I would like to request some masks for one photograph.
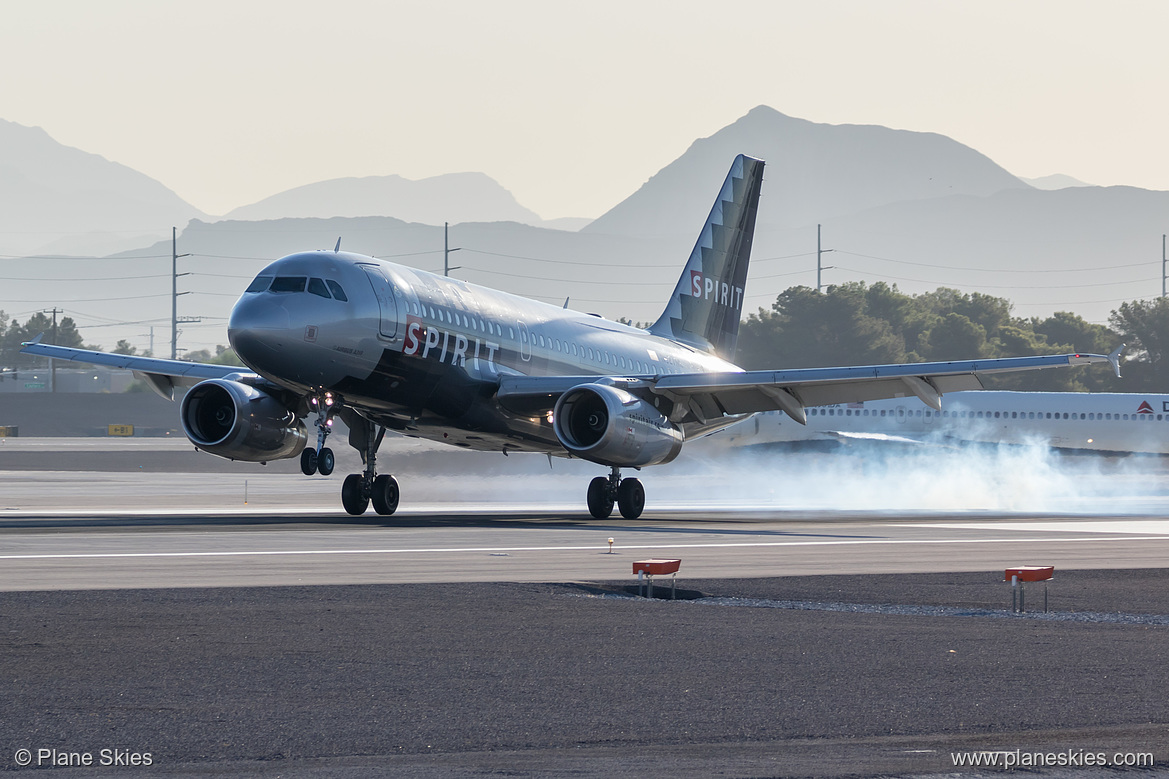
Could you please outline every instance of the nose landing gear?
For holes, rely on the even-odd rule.
[[[590,514],[597,519],[607,519],[611,514],[615,503],[622,517],[629,520],[636,519],[642,514],[645,503],[645,494],[643,484],[636,478],[621,478],[619,467],[613,466],[609,477],[596,477],[589,484],[586,499]]]
[[[333,409],[333,399],[330,393],[321,396],[312,398],[310,402],[317,408],[317,419],[315,423],[318,430],[318,438],[316,449],[307,448],[301,453],[300,464],[302,473],[309,476],[319,472],[323,476],[328,476],[333,472],[335,465],[335,457],[332,450],[324,446],[328,436],[331,432]]]

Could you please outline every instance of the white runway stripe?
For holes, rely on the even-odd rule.
[[[502,553],[585,551],[608,551],[608,544],[580,546],[503,547],[432,548],[303,550],[199,551],[181,552],[73,553],[0,555],[0,560],[149,558],[188,558],[290,556],[433,554],[468,553]],[[1169,541],[1169,536],[1147,536],[1054,538],[1050,536],[1023,538],[961,539],[885,539],[714,543],[692,544],[658,544],[624,545],[618,546],[616,551],[721,548],[889,545],[926,545],[1043,543],[1047,542],[1070,543],[1090,542],[1097,543],[1143,541]]]

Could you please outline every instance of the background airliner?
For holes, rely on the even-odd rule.
[[[937,411],[911,398],[836,405],[809,410],[807,425],[799,425],[779,414],[764,412],[745,422],[728,428],[715,439],[730,444],[771,444],[820,440],[860,440],[967,441],[997,444],[1040,444],[1062,449],[1115,453],[1142,453],[1169,454],[1169,395],[1124,393],[1070,393],[984,391],[955,393],[947,396],[944,410]]]
[[[399,487],[393,476],[377,473],[376,454],[387,430],[479,450],[541,453],[585,459],[611,469],[588,484],[587,505],[593,517],[608,518],[615,504],[626,519],[641,516],[646,494],[638,478],[622,478],[621,469],[669,463],[687,441],[714,432],[757,412],[779,410],[804,423],[809,406],[915,396],[936,410],[945,392],[982,388],[979,375],[1110,361],[1100,355],[1062,355],[956,362],[748,372],[733,365],[764,165],[761,160],[737,156],[661,317],[647,331],[338,249],[294,254],[271,263],[249,285],[231,312],[229,342],[250,371],[221,366],[110,354],[28,343],[23,352],[135,370],[163,395],[172,396],[175,385],[192,386],[179,406],[183,430],[197,448],[226,458],[259,462],[299,456],[304,473],[331,474],[335,458],[326,443],[332,419],[339,415],[350,429],[349,443],[361,453],[365,471],[345,477],[341,492],[345,510],[359,516],[372,504],[379,514],[393,514],[399,503]],[[310,446],[304,419],[315,416],[316,444]]]

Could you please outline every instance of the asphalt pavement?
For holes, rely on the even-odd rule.
[[[55,749],[77,754],[150,755],[149,768],[111,767],[107,775],[232,776],[836,776],[952,773],[954,752],[1016,749],[1151,753],[1162,771],[1169,762],[1169,697],[1161,670],[1169,650],[1169,626],[1093,620],[1091,614],[1169,615],[1169,572],[1160,570],[1060,572],[1051,589],[1053,611],[1088,616],[1087,622],[1010,615],[1008,586],[988,573],[709,580],[684,588],[699,600],[653,601],[625,596],[629,582],[213,588],[0,593],[4,672],[0,677],[2,766],[16,771],[16,749]],[[829,611],[792,607],[790,602],[954,607],[940,614]],[[58,768],[63,775],[105,775],[100,769]]]

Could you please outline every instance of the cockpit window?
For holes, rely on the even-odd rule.
[[[264,291],[268,289],[273,279],[271,276],[257,276],[251,283],[245,291],[248,293],[255,293]]]
[[[328,287],[332,292],[335,299],[347,303],[348,299],[343,289],[339,283],[333,280],[327,280]]]
[[[276,277],[269,288],[271,292],[282,293],[287,293],[304,292],[307,278],[298,276],[296,277]]]
[[[331,297],[324,281],[318,278],[310,278],[308,281],[308,292],[315,295],[326,298],[330,298]]]

